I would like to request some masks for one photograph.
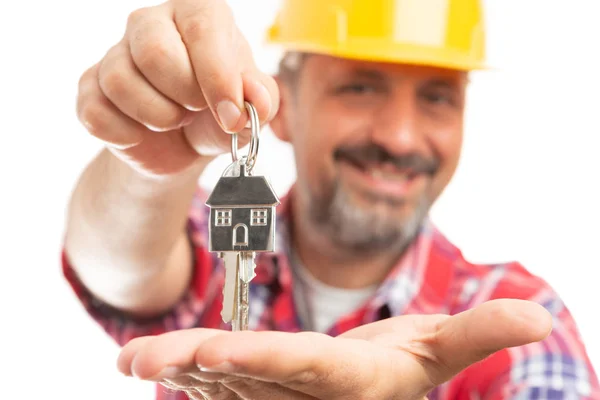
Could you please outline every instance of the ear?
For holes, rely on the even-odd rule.
[[[289,115],[289,111],[288,108],[291,101],[291,96],[292,94],[288,84],[284,83],[277,75],[274,78],[278,85],[280,94],[280,103],[278,111],[276,115],[269,124],[276,137],[282,141],[290,143],[291,140],[288,128],[289,122],[287,119]]]

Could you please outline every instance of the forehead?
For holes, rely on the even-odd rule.
[[[458,83],[467,83],[468,79],[468,73],[463,71],[424,65],[418,65],[394,63],[370,61],[358,60],[318,54],[305,55],[304,63],[308,73],[315,73],[323,78],[325,76],[345,76],[359,73],[366,76],[370,73],[374,77],[398,77],[428,79],[435,78],[440,79],[440,78]]]

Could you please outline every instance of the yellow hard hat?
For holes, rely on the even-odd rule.
[[[485,37],[482,7],[480,0],[283,0],[282,6],[267,36],[268,43],[283,46],[284,50],[326,54],[335,56],[365,60],[437,66],[451,69],[470,70],[485,68]]]

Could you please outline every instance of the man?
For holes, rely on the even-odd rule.
[[[131,13],[123,39],[81,77],[77,114],[90,133],[106,143],[106,147],[85,169],[70,202],[62,269],[86,309],[123,348],[117,364],[122,373],[158,382],[157,399],[416,399],[600,399],[599,384],[570,313],[552,289],[517,263],[473,265],[428,220],[427,212],[453,176],[459,160],[468,71],[484,67],[484,38],[480,5],[476,0],[422,1],[286,0],[269,36],[288,50],[275,79],[262,73],[255,66],[250,49],[223,0],[174,0]],[[196,186],[204,167],[218,155],[230,151],[230,133],[238,131],[246,144],[249,138],[243,100],[255,105],[262,124],[269,124],[278,137],[293,144],[298,179],[278,208],[277,252],[260,254],[251,288],[250,332],[229,332],[220,317],[224,273],[219,258],[206,250],[207,220],[206,194]]]

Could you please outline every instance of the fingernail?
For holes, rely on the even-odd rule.
[[[206,107],[197,107],[190,105],[186,105],[188,104],[184,105],[183,105],[186,109],[193,112],[197,112],[201,111]]]
[[[199,368],[202,372],[219,373],[230,373],[234,372],[236,368],[234,366],[231,362],[226,361],[219,364],[214,365],[210,367],[199,366]]]
[[[241,116],[241,112],[237,106],[232,102],[227,100],[220,102],[217,106],[217,113],[220,120],[222,126],[225,131],[233,132]]]
[[[145,124],[146,127],[150,130],[154,132],[165,132],[171,130],[168,128],[162,128],[154,126],[149,124]]]

